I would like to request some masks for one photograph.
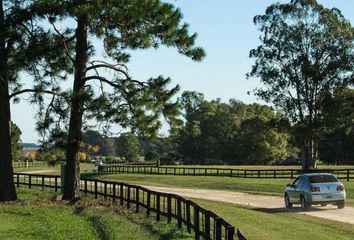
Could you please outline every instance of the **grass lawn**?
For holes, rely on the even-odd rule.
[[[218,177],[188,176],[157,175],[126,174],[82,174],[85,176],[102,179],[119,181],[129,183],[147,185],[171,187],[193,188],[206,189],[223,190],[245,192],[254,194],[275,195],[281,196],[283,195],[286,184],[294,181],[290,179],[264,179],[242,178]],[[347,205],[354,205],[354,181],[349,182],[343,181],[347,194]]]
[[[190,235],[177,229],[175,225],[169,225],[165,223],[157,223],[151,219],[147,219],[144,214],[136,214],[118,207],[112,207],[107,202],[87,199],[73,204],[58,201],[57,196],[50,192],[43,192],[38,189],[29,190],[24,188],[19,188],[18,195],[20,200],[13,203],[0,204],[0,239],[61,239],[80,239],[84,240],[107,239],[133,240],[138,239],[146,240],[155,239],[191,239]]]
[[[28,172],[43,171],[47,171],[45,172],[40,172],[37,174],[54,175],[59,175],[61,171],[61,167],[60,164],[57,164],[57,165],[53,167],[45,166],[38,167],[20,168],[14,168],[14,172]],[[83,173],[90,173],[95,172],[97,171],[97,167],[94,166],[94,164],[88,163],[80,163],[80,172]]]
[[[338,240],[353,239],[354,233],[354,227],[353,225],[322,219],[304,215],[289,213],[267,213],[259,210],[243,208],[230,204],[194,199],[197,203],[206,208],[213,211],[235,226],[240,229],[243,234],[249,239],[256,240],[270,239],[275,240],[281,240],[285,239],[290,240],[296,240],[300,239],[309,240],[331,240],[335,239]]]

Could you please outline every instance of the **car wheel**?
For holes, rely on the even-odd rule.
[[[327,206],[327,204],[323,203],[320,205],[324,207],[325,206]]]
[[[308,209],[311,205],[308,203],[306,201],[304,197],[305,196],[301,196],[300,202],[301,204],[301,208],[304,209]]]
[[[340,209],[342,209],[346,206],[345,205],[344,201],[339,202],[337,203],[337,207]]]
[[[289,198],[287,193],[286,195],[285,193],[284,197],[285,205],[286,208],[292,208],[293,204],[291,203]]]

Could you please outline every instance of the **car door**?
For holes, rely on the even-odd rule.
[[[295,199],[296,192],[298,187],[299,182],[299,178],[301,177],[297,177],[288,189],[287,192],[289,198],[291,202],[298,201],[298,199]]]
[[[294,199],[293,201],[299,202],[300,200],[300,198],[304,191],[306,186],[306,180],[305,176],[300,176],[299,179],[296,189],[294,191],[294,196],[293,194]]]

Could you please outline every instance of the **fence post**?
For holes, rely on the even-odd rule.
[[[84,192],[86,196],[87,194],[87,180],[85,177],[84,182]]]
[[[222,219],[220,218],[216,218],[216,227],[215,232],[216,234],[215,239],[217,240],[221,240],[222,238]]]
[[[198,206],[194,206],[194,225],[195,239],[198,240],[200,239],[200,235],[199,222],[199,208]]]
[[[16,178],[17,180],[17,187],[18,189],[20,184],[19,179],[19,175],[18,173]]]
[[[107,182],[103,182],[104,184],[104,199],[107,199]]]
[[[129,185],[126,187],[128,188],[127,191],[127,206],[128,210],[130,207],[130,203],[131,201],[130,196],[131,190],[130,192],[131,189]]]
[[[113,189],[112,196],[113,194],[112,199],[113,203],[115,203],[116,199],[116,183],[113,183]]]
[[[293,170],[291,170],[291,179],[293,179]]]
[[[44,176],[42,176],[42,189],[44,189]]]
[[[207,210],[205,213],[204,218],[205,234],[205,240],[209,240],[211,239],[210,236],[210,211]]]
[[[186,202],[186,214],[187,230],[190,234],[191,232],[191,219],[190,204],[188,199]]]
[[[350,179],[350,173],[348,168],[347,170],[347,181],[351,180]]]
[[[124,201],[123,203],[124,199],[124,190],[123,186],[124,188],[123,183],[120,183],[120,205],[123,205]]]
[[[276,170],[273,171],[274,179],[276,179]]]
[[[167,203],[167,213],[168,223],[171,223],[172,215],[172,205],[171,196],[172,195],[168,194]]]
[[[55,180],[55,192],[59,191],[58,190],[58,178],[56,175]]]
[[[178,228],[182,228],[182,213],[181,200],[179,196],[177,199],[177,214]]]
[[[29,175],[29,187],[31,190],[31,175]]]
[[[235,227],[233,226],[228,226],[227,229],[227,240],[233,240],[234,238],[235,231]]]
[[[151,201],[151,194],[149,190],[147,193],[147,206],[146,211],[147,209],[146,214],[149,218],[150,215],[150,211]]]
[[[139,199],[139,188],[136,188],[136,213],[140,212],[139,211],[139,202],[140,204]]]
[[[98,196],[98,188],[97,183],[98,185],[97,180],[94,180],[94,193],[96,200]]]
[[[160,194],[158,193],[156,193],[156,221],[160,221]]]

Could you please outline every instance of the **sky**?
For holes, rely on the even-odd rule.
[[[181,9],[184,16],[184,21],[190,24],[190,32],[198,32],[197,45],[205,49],[207,56],[202,62],[194,62],[185,56],[178,54],[176,49],[163,47],[156,49],[132,52],[131,60],[128,66],[131,75],[136,79],[144,80],[161,75],[172,78],[171,86],[179,84],[181,88],[180,94],[185,90],[202,92],[207,100],[219,98],[223,101],[227,101],[232,98],[248,103],[261,102],[254,96],[248,93],[260,84],[256,78],[247,80],[245,75],[250,71],[254,60],[249,58],[249,51],[258,46],[260,33],[253,23],[253,16],[265,13],[266,7],[277,1],[270,0],[168,0]],[[26,143],[37,143],[38,135],[35,130],[35,122],[34,118],[35,108],[27,104],[24,97],[20,103],[11,105],[12,120],[19,126],[22,132],[22,141]],[[348,0],[319,0],[318,2],[329,8],[336,7],[341,10],[344,16],[354,24],[354,1]]]

